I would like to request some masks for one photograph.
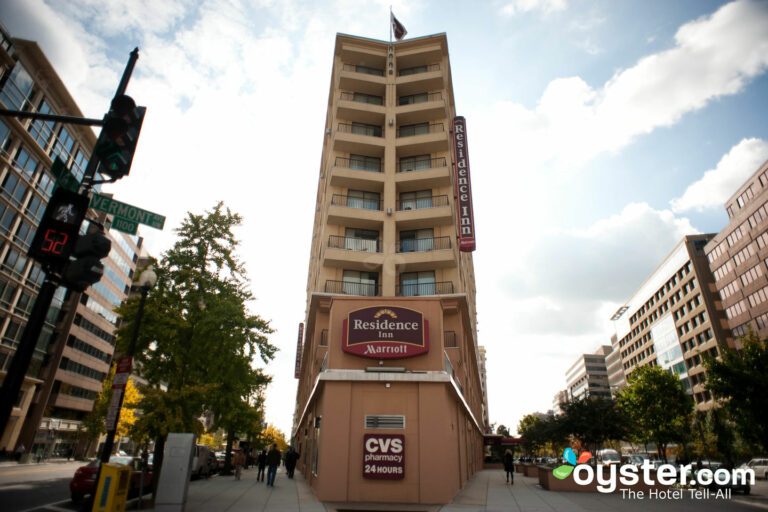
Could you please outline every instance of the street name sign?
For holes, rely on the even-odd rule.
[[[117,201],[111,198],[97,193],[93,193],[90,204],[90,207],[98,211],[113,215],[115,219],[112,226],[114,228],[128,233],[135,234],[135,230],[134,225],[143,224],[161,230],[163,229],[166,217],[128,204]],[[133,227],[133,233],[126,230]],[[121,220],[125,222],[117,222]]]

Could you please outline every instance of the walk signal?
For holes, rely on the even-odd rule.
[[[89,197],[59,187],[51,197],[29,248],[27,254],[45,266],[54,267],[60,267],[67,262],[74,249],[78,239],[78,234],[89,204]]]
[[[103,128],[94,150],[94,155],[100,162],[99,173],[114,179],[118,179],[128,176],[146,110],[146,107],[137,107],[135,101],[127,95],[119,95],[113,99],[110,110],[107,114]]]
[[[103,232],[94,232],[79,236],[72,252],[76,259],[67,263],[62,275],[63,285],[72,290],[82,292],[90,286],[101,280],[104,273],[104,267],[100,260],[108,255],[111,249],[111,241]]]

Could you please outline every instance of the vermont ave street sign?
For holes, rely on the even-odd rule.
[[[117,228],[115,225],[119,219],[133,223],[140,223],[158,229],[163,229],[166,218],[161,215],[141,209],[137,207],[117,201],[111,198],[95,193],[93,193],[90,204],[90,207],[102,212],[113,215],[115,219],[113,227]]]

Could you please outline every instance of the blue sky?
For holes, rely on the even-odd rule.
[[[475,256],[478,298],[479,343],[487,347],[490,421],[514,427],[525,413],[551,408],[554,393],[565,386],[565,370],[582,354],[609,342],[613,327],[609,319],[686,233],[720,231],[726,224],[723,202],[768,158],[768,0],[721,2],[702,0],[655,1],[497,0],[484,2],[394,1],[394,12],[412,37],[444,32],[448,35],[457,114],[467,117],[478,246]],[[246,218],[238,233],[256,300],[252,309],[273,322],[280,354],[267,370],[275,376],[266,400],[269,420],[289,432],[295,393],[293,370],[296,328],[304,318],[306,277],[334,37],[337,32],[388,40],[389,2],[234,1],[6,0],[0,3],[0,19],[14,36],[38,41],[87,117],[102,116],[131,49],[139,45],[141,56],[128,92],[148,110],[131,175],[112,187],[115,198],[168,216],[165,232],[145,231],[147,247],[156,255],[172,244],[173,230],[188,210],[199,212],[221,199]],[[302,151],[291,150],[291,140],[301,141]]]

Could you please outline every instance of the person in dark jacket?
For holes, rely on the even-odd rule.
[[[277,448],[277,446],[275,442],[267,454],[266,460],[268,468],[267,473],[267,485],[274,487],[274,483],[276,475],[277,470],[280,464],[282,457],[281,452]]]
[[[257,476],[257,481],[264,481],[266,462],[267,458],[267,454],[266,449],[263,449],[257,457],[257,465],[258,469]]]
[[[285,457],[285,465],[288,478],[293,478],[297,462],[300,455],[293,447],[290,447],[288,452]]]
[[[507,483],[514,484],[514,462],[512,450],[508,449],[505,452],[503,459],[504,467],[506,474]]]

